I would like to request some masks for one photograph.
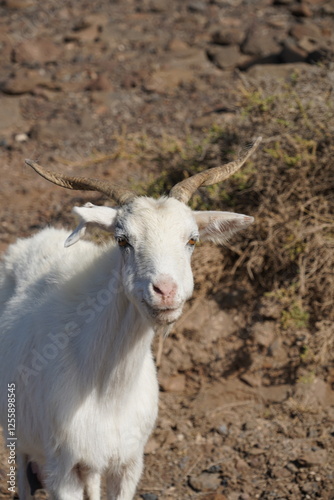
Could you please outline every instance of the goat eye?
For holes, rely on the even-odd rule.
[[[117,240],[118,245],[121,247],[127,247],[129,244],[126,238],[122,237],[118,237]]]
[[[191,238],[190,240],[189,238],[188,245],[193,246],[195,246],[197,242],[197,240],[193,238]]]

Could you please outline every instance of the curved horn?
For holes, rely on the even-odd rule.
[[[58,173],[55,173],[43,168],[39,164],[32,160],[26,159],[25,163],[31,167],[40,175],[47,180],[57,185],[68,189],[77,190],[83,190],[98,191],[115,200],[118,204],[123,205],[131,201],[136,197],[135,193],[127,189],[117,185],[111,184],[108,182],[102,180],[83,177],[72,177]]]
[[[187,203],[196,190],[201,186],[207,186],[221,182],[229,177],[237,171],[247,160],[260,144],[262,137],[258,137],[251,148],[247,152],[244,157],[240,159],[221,166],[206,170],[198,173],[176,184],[171,190],[168,197],[172,197],[182,202]]]

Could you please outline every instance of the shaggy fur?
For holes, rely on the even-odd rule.
[[[11,382],[16,384],[16,430],[19,467],[19,499],[32,499],[25,472],[29,462],[33,462],[39,478],[55,500],[82,500],[84,489],[90,500],[100,499],[100,474],[106,473],[109,500],[132,500],[142,469],[143,449],[156,420],[158,401],[158,384],[151,352],[151,344],[156,326],[169,327],[180,315],[185,301],[191,296],[193,285],[190,263],[194,242],[201,235],[206,239],[223,242],[230,233],[246,226],[253,220],[249,217],[221,212],[196,213],[176,199],[154,200],[142,197],[120,208],[98,207],[90,204],[74,210],[81,220],[77,229],[69,236],[67,231],[47,228],[28,239],[19,240],[8,249],[0,268],[0,418],[2,426],[7,430],[7,387]],[[102,247],[87,241],[79,241],[88,225],[96,225],[108,230],[116,240]]]

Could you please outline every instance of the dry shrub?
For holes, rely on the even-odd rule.
[[[324,69],[310,67],[310,74],[292,76],[289,82],[272,80],[254,81],[243,76],[235,91],[239,97],[239,106],[235,121],[225,128],[214,126],[208,131],[205,139],[192,137],[191,148],[188,141],[186,148],[165,154],[162,150],[156,160],[162,167],[163,174],[160,180],[155,180],[148,192],[153,195],[169,189],[173,183],[200,170],[234,159],[242,147],[259,135],[263,136],[262,147],[240,171],[222,185],[202,189],[193,199],[193,207],[203,209],[225,209],[253,215],[256,222],[246,237],[242,236],[237,244],[231,244],[229,258],[224,258],[225,272],[236,273],[239,282],[247,279],[258,294],[277,291],[276,299],[284,295],[300,308],[302,316],[314,325],[317,320],[334,320],[333,300],[334,296],[334,219],[334,171],[333,167],[334,149],[334,119],[333,90],[334,72]]]
[[[248,246],[245,261],[248,271],[264,290],[288,288],[293,284],[299,299],[313,322],[322,319],[334,319],[333,301],[334,297],[334,218],[334,163],[334,108],[332,96],[332,84],[329,71],[315,73],[311,84],[309,74],[290,85],[281,85],[274,89],[274,98],[264,110],[258,107],[251,110],[248,121],[255,124],[256,131],[265,132],[262,154],[257,156],[257,172],[249,180],[248,196],[251,200],[251,204],[245,203],[247,196],[242,196],[243,202],[239,208],[252,213],[256,218],[254,238]],[[261,89],[263,101],[269,101],[268,90],[265,85]]]

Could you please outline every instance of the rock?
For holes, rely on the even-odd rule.
[[[174,39],[170,40],[167,46],[167,49],[173,52],[181,52],[185,51],[189,49],[189,45],[185,42],[182,40],[178,38],[172,38]]]
[[[158,500],[158,496],[156,494],[148,493],[144,493],[146,494],[142,494],[141,497],[144,500]]]
[[[164,0],[151,0],[149,3],[149,9],[151,12],[158,13],[166,12],[168,9],[168,3]]]
[[[227,28],[222,27],[213,32],[211,39],[213,43],[221,45],[237,45],[241,44],[244,39],[244,31],[239,28]]]
[[[252,327],[252,333],[254,337],[255,342],[262,347],[268,348],[274,340],[275,336],[276,324],[272,321],[266,321],[262,322],[256,322]]]
[[[228,428],[226,424],[220,424],[220,425],[216,427],[216,431],[220,434],[224,436],[227,436],[229,433]]]
[[[207,49],[207,55],[210,61],[212,61],[218,68],[223,69],[228,69],[232,68],[236,66],[240,60],[241,55],[239,49],[238,45],[231,45],[224,47],[211,47]]]
[[[212,490],[217,490],[221,484],[221,480],[219,475],[206,472],[202,472],[199,476],[191,476],[189,479],[189,485],[196,491],[200,492],[204,491],[204,492]]]
[[[14,50],[14,58],[15,62],[22,63],[30,65],[39,64],[43,64],[51,62],[57,62],[61,56],[63,49],[59,46],[53,43],[51,39],[47,38],[37,38],[23,41],[16,46]]]
[[[322,37],[321,30],[314,24],[298,23],[300,24],[295,24],[290,30],[290,35],[294,37],[295,39],[300,40],[304,38],[304,37],[308,37],[316,39],[318,39]]]
[[[281,403],[287,399],[289,393],[290,387],[290,386],[286,384],[282,384],[282,385],[271,386],[267,387],[260,387],[259,391],[265,402],[277,403]]]
[[[186,379],[185,375],[181,374],[161,379],[160,381],[160,385],[163,391],[168,392],[183,392],[185,389],[186,383]]]
[[[313,38],[308,37],[304,37],[298,41],[298,46],[302,51],[303,49],[306,53],[310,54],[317,50],[319,46],[319,45],[318,41]]]
[[[298,467],[305,467],[322,466],[326,463],[328,455],[327,451],[325,449],[315,446],[314,447],[304,448],[298,456],[294,462],[296,463]]]
[[[5,0],[4,4],[5,6],[6,7],[11,10],[22,10],[32,6],[36,4],[36,1],[32,0]]]
[[[312,17],[312,11],[309,6],[303,3],[299,3],[301,4],[295,4],[291,6],[290,10],[293,15],[297,17]]]
[[[262,57],[270,55],[279,53],[281,47],[279,43],[275,40],[271,30],[266,26],[258,25],[248,31],[246,38],[241,48],[243,53],[251,55],[261,56]]]
[[[28,135],[25,133],[20,133],[15,135],[15,141],[20,143],[25,142],[27,142],[29,139]]]
[[[247,373],[239,376],[240,380],[250,387],[260,387],[261,385],[261,377]]]
[[[334,393],[331,389],[331,386],[324,381],[318,378],[315,378],[308,381],[306,377],[304,381],[300,381],[296,386],[294,392],[294,397],[298,402],[301,406],[309,408],[311,410],[315,410],[320,406],[324,408],[329,407],[334,404]]]
[[[199,13],[203,13],[206,11],[207,7],[206,3],[202,2],[204,1],[197,0],[193,0],[195,1],[190,2],[187,7],[190,12]]]

